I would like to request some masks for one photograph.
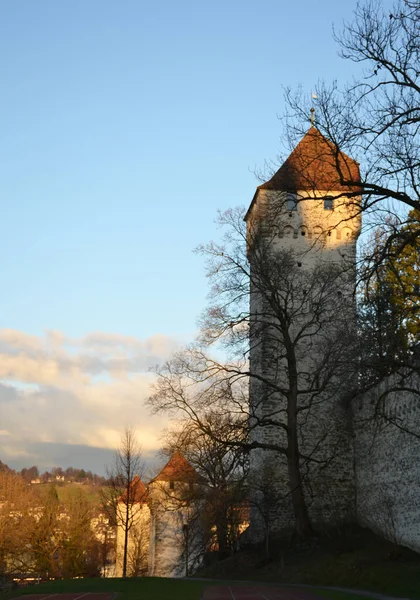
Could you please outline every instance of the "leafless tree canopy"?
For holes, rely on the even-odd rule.
[[[150,401],[155,410],[163,410],[191,419],[202,432],[228,447],[241,447],[248,452],[257,449],[271,450],[283,457],[287,466],[299,534],[308,535],[311,530],[302,490],[302,471],[309,462],[326,463],[334,457],[322,455],[323,436],[305,452],[299,445],[300,431],[308,413],[321,403],[330,401],[345,384],[353,385],[354,346],[355,342],[353,295],[345,293],[346,279],[353,275],[345,268],[321,263],[310,269],[300,269],[298,255],[294,250],[278,248],[273,243],[273,231],[246,230],[242,210],[236,209],[220,215],[220,222],[228,231],[222,244],[210,244],[199,249],[207,259],[207,271],[212,285],[210,305],[202,316],[200,338],[195,346],[179,354],[159,371],[155,392]],[[258,386],[249,405],[247,391],[248,381]],[[265,429],[276,430],[279,435],[268,437],[254,433]],[[215,357],[221,347],[230,360],[219,360]],[[254,358],[249,361],[251,346]]]
[[[360,162],[363,197],[361,208],[364,214],[365,227],[383,224],[390,213],[398,218],[388,230],[389,243],[397,241],[402,249],[407,242],[407,233],[403,231],[409,209],[420,209],[419,185],[420,151],[419,143],[420,107],[420,3],[416,0],[399,0],[391,11],[386,11],[380,2],[372,1],[357,5],[352,22],[345,24],[344,29],[334,32],[342,60],[359,63],[363,74],[357,79],[340,88],[337,83],[319,83],[316,90],[316,126],[335,146]],[[285,94],[289,109],[286,119],[288,133],[293,143],[308,128],[309,104],[301,93],[288,89]],[[353,197],[353,192],[343,192],[343,196]],[[383,248],[384,257],[389,247],[386,243]],[[347,175],[341,170],[343,184]]]
[[[127,576],[129,556],[129,534],[136,524],[140,508],[139,497],[141,481],[140,480],[144,472],[144,467],[141,457],[141,450],[136,438],[134,429],[126,428],[122,436],[120,445],[115,454],[114,464],[107,471],[109,485],[103,489],[103,507],[114,525],[122,530],[124,534],[123,567],[123,578]]]

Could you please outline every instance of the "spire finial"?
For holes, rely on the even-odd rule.
[[[310,119],[311,124],[314,128],[315,124],[315,109],[313,105],[310,110],[311,114]],[[317,100],[318,96],[317,97],[316,93],[312,92],[311,97],[312,95],[312,100]]]

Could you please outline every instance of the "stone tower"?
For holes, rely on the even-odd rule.
[[[276,517],[274,521],[276,529],[294,525],[297,505],[301,504],[302,494],[312,523],[343,519],[353,514],[355,502],[351,422],[344,398],[352,384],[350,363],[355,324],[354,299],[356,243],[361,227],[359,173],[358,164],[325,138],[315,127],[311,127],[284,163],[269,181],[258,187],[246,216],[248,250],[251,272],[250,304],[251,318],[250,370],[257,377],[251,377],[250,402],[252,434],[259,447],[251,455],[251,480],[257,481],[255,506],[264,492],[263,478],[272,485],[274,479],[276,493],[270,492]],[[254,509],[253,524],[261,520]]]
[[[202,550],[200,531],[196,526],[196,516],[200,510],[197,503],[198,489],[204,480],[195,470],[180,452],[175,452],[167,463],[157,476],[149,482],[149,505],[151,514],[150,529],[149,576],[158,576],[175,577],[187,575],[200,561]]]

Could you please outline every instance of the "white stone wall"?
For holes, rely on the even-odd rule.
[[[197,503],[190,499],[194,489],[187,483],[174,481],[172,490],[168,481],[155,481],[149,485],[149,502],[151,510],[151,538],[149,564],[149,576],[168,577],[181,577],[186,575],[186,552],[188,546],[188,562],[190,573],[196,568],[203,554],[203,545],[198,538],[201,532],[194,527],[192,522],[195,518],[198,510]],[[183,529],[186,524],[188,529]]]
[[[354,402],[353,411],[355,438],[355,470],[357,490],[357,512],[358,520],[392,541],[420,552],[420,378],[413,377],[404,383],[407,388],[419,390],[419,394],[408,391],[392,391],[397,385],[396,378],[391,378],[383,383],[370,393]]]

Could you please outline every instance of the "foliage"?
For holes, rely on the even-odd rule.
[[[240,208],[221,214],[219,222],[227,232],[222,243],[203,246],[200,250],[207,260],[207,274],[211,282],[210,304],[201,321],[200,335],[196,345],[178,354],[159,370],[155,392],[149,400],[154,409],[187,418],[203,433],[228,448],[241,447],[245,452],[268,450],[277,455],[277,463],[282,462],[288,475],[289,494],[292,502],[299,535],[311,535],[312,529],[309,520],[303,486],[309,463],[327,466],[335,457],[336,443],[324,443],[332,434],[331,424],[318,420],[319,438],[311,444],[308,440],[305,448],[301,445],[302,431],[309,414],[313,415],[320,403],[331,402],[343,388],[349,390],[355,387],[355,331],[353,327],[354,303],[348,284],[354,274],[344,263],[343,267],[330,263],[316,263],[312,269],[300,268],[305,255],[275,244],[278,228],[270,225],[276,222],[270,216],[281,211],[282,197],[267,208],[266,227],[250,226],[247,231]],[[223,347],[229,360],[217,360],[209,351]],[[248,382],[253,390],[252,401],[248,403]],[[273,431],[269,438],[255,432]]]
[[[419,328],[420,324],[419,301],[420,297],[419,248],[418,236],[420,229],[417,211],[411,211],[408,220],[403,224],[396,218],[388,218],[384,225],[377,229],[367,244],[365,251],[366,260],[361,273],[361,279],[358,317],[361,364],[360,383],[362,391],[375,385],[391,374],[406,378],[413,372],[418,372]],[[396,232],[390,243],[391,232]]]
[[[390,302],[399,316],[402,333],[406,345],[412,347],[418,344],[420,340],[420,246],[420,210],[411,210],[406,222],[400,229],[399,239],[395,239],[390,246],[384,266],[385,272],[385,278],[390,294]]]
[[[81,489],[76,490],[61,501],[54,486],[50,485],[45,493],[40,493],[39,486],[29,486],[20,475],[4,471],[0,476],[0,565],[1,573],[6,576],[25,576],[32,574],[45,578],[58,577],[93,576],[98,574],[102,564],[100,558],[100,544],[93,527],[94,507]]]

